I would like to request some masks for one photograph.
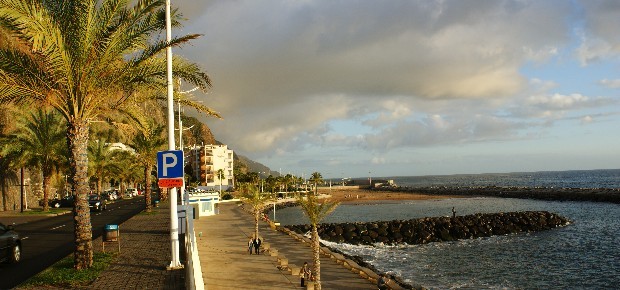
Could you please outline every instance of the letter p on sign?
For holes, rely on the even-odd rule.
[[[158,178],[183,178],[184,174],[183,161],[183,152],[179,150],[173,150],[169,151],[161,151],[157,153],[157,158]]]

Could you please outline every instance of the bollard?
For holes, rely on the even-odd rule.
[[[300,268],[296,266],[291,264],[290,266],[289,264],[289,268],[291,272],[291,275],[295,276],[299,276],[300,274],[300,270],[301,270]]]

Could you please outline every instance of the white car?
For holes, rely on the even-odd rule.
[[[130,188],[126,189],[126,196],[129,197],[134,197],[138,195],[138,190],[135,188]]]

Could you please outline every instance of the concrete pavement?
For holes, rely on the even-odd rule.
[[[220,205],[219,215],[204,217],[195,221],[195,230],[198,241],[198,248],[206,289],[300,289],[300,275],[292,275],[290,271],[282,267],[275,256],[271,256],[266,252],[260,255],[249,255],[247,248],[247,242],[253,234],[254,228],[253,217],[239,206],[232,203],[224,203]],[[270,247],[277,249],[280,256],[285,256],[290,264],[301,267],[305,261],[312,265],[312,252],[310,247],[281,232],[277,232],[269,228],[266,223],[261,221],[259,225],[259,234],[263,239],[263,243],[268,243]],[[348,270],[343,266],[322,255],[321,262],[322,289],[378,289],[373,283]]]

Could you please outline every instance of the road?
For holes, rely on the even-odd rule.
[[[73,220],[73,213],[27,222],[16,225],[15,230],[22,236],[22,260],[15,264],[0,263],[0,289],[9,289],[14,287],[72,253],[74,249]],[[108,204],[107,210],[101,212],[91,211],[91,221],[94,239],[102,235],[105,224],[120,224],[145,209],[144,196],[134,197],[135,198],[121,200]]]

